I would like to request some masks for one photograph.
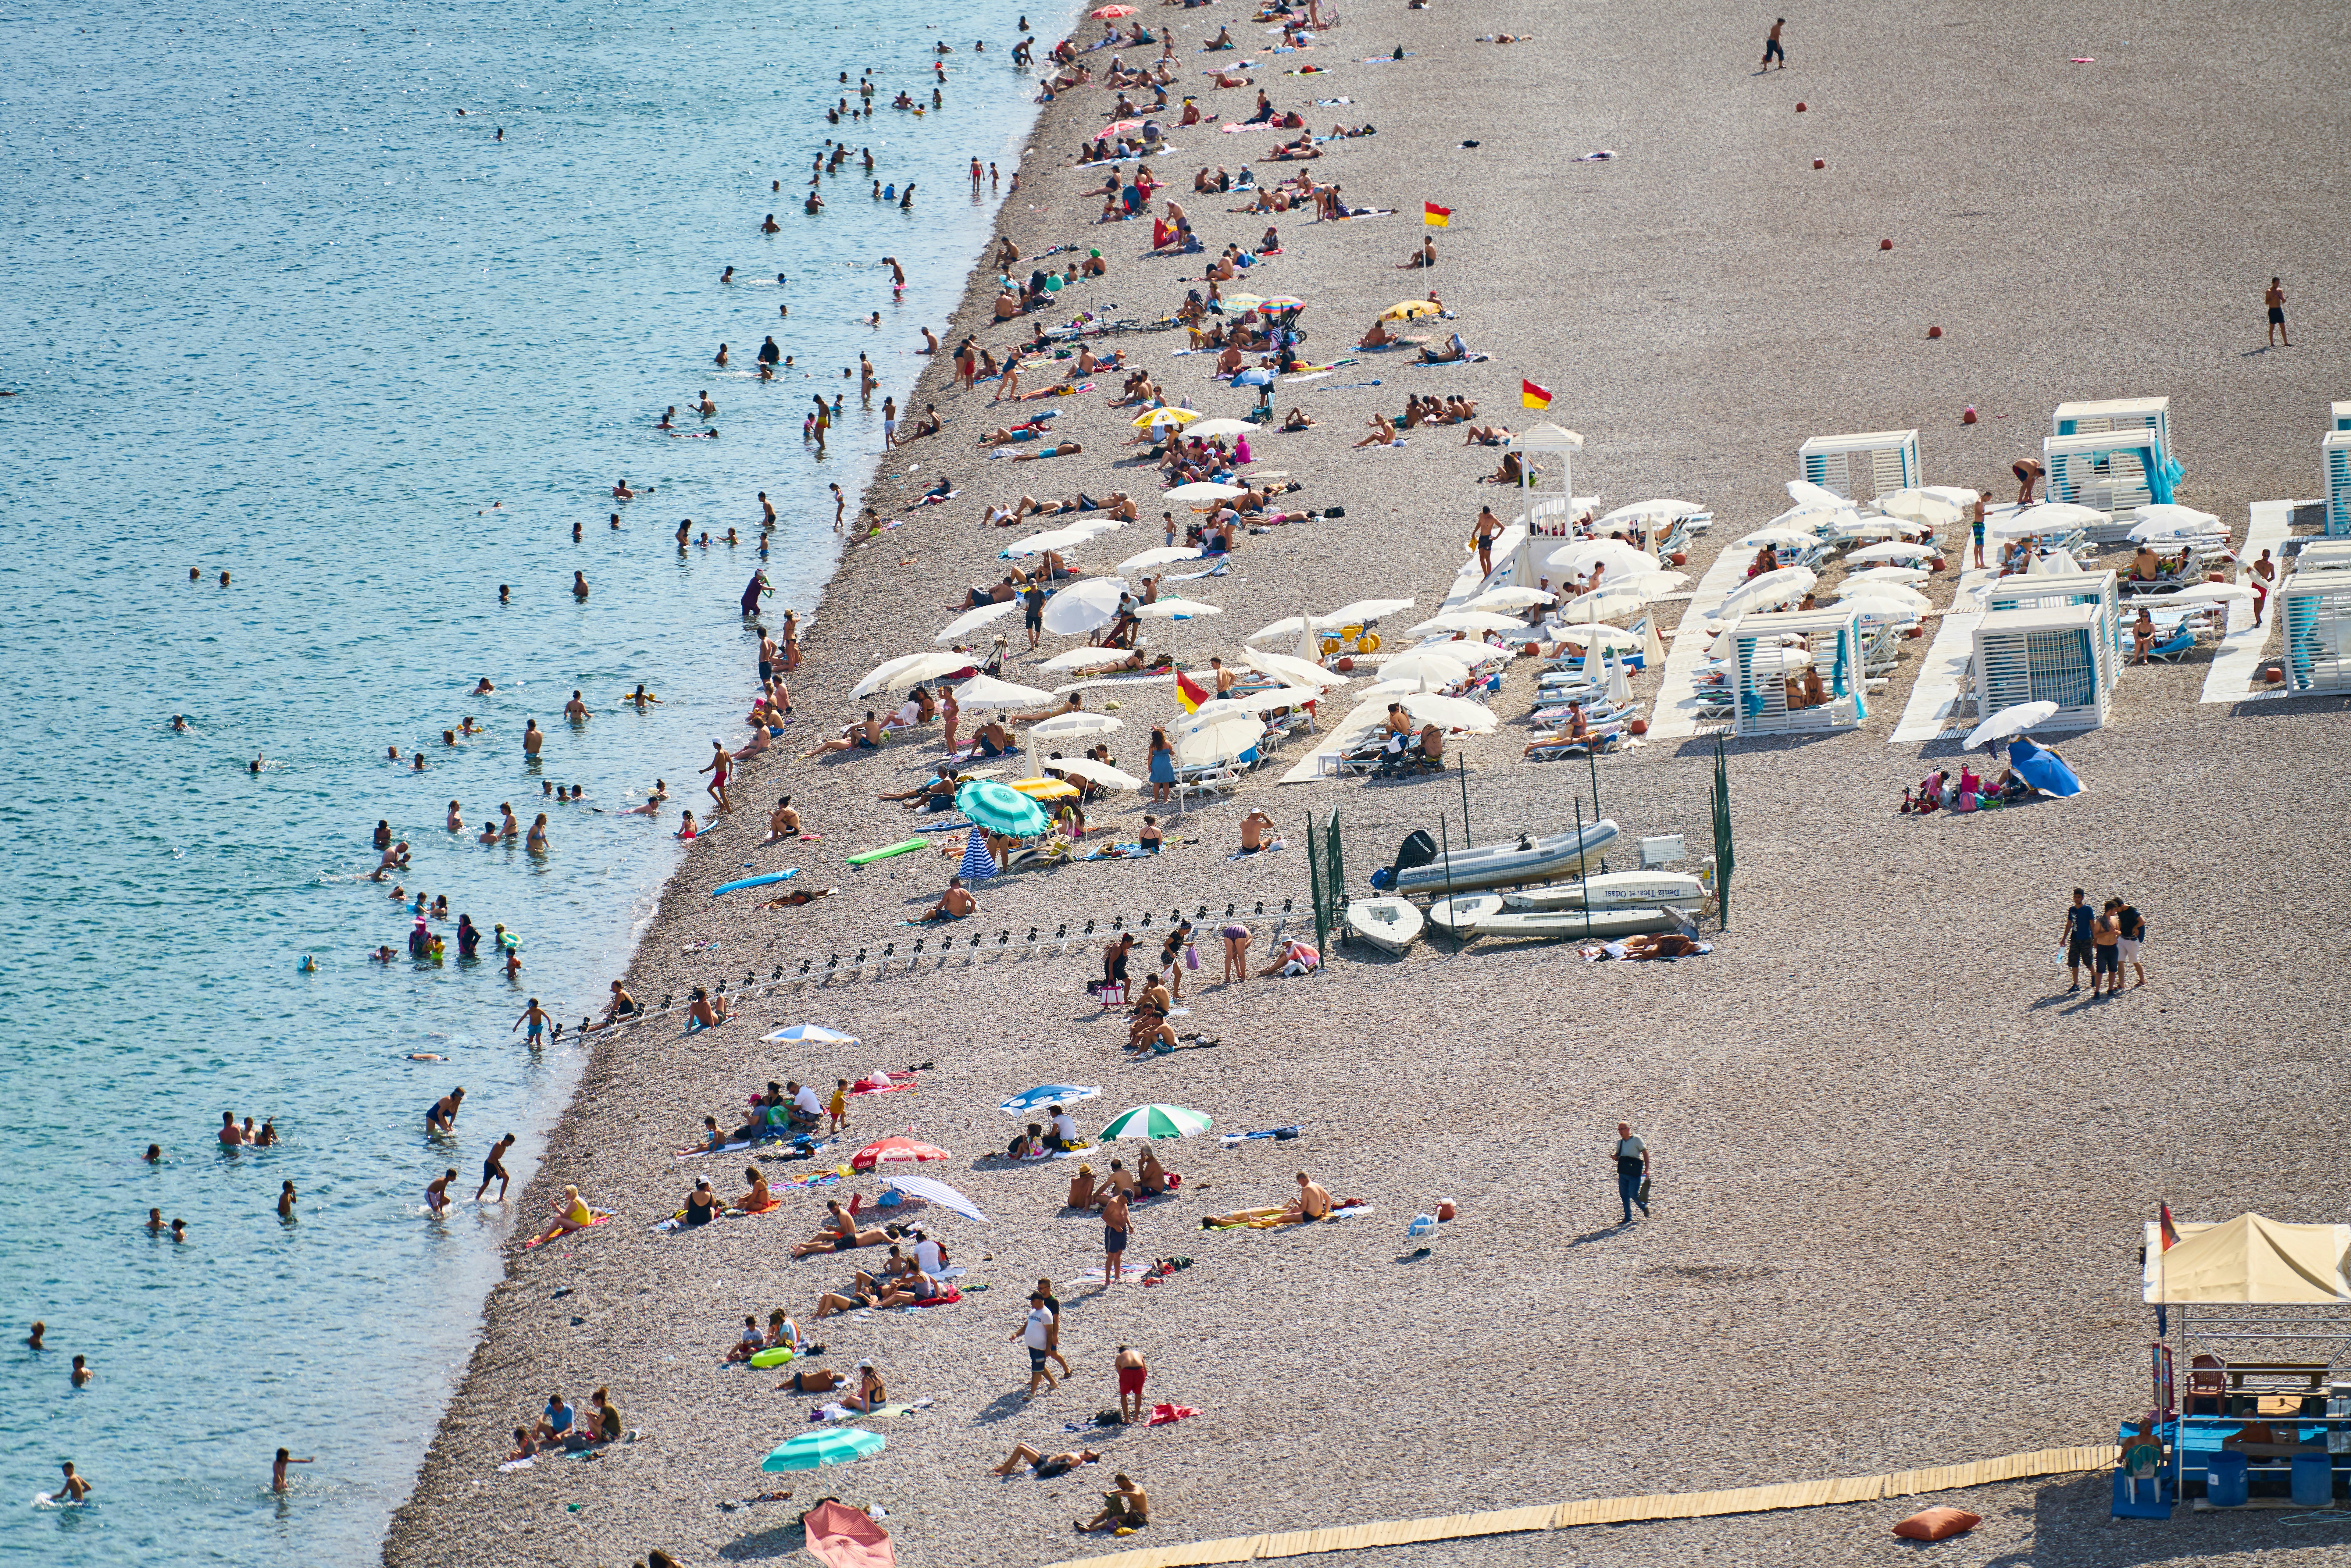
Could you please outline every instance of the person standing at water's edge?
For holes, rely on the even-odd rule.
[[[1619,1122],[1613,1157],[1616,1167],[1618,1194],[1623,1208],[1623,1223],[1631,1224],[1633,1205],[1638,1203],[1646,1218],[1649,1213],[1649,1207],[1643,1191],[1648,1169],[1648,1152],[1644,1140],[1633,1134],[1629,1124]]]

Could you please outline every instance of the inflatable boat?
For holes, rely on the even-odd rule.
[[[1531,836],[1446,854],[1437,852],[1436,844],[1425,831],[1417,831],[1405,841],[1395,865],[1373,873],[1372,884],[1383,893],[1435,895],[1506,886],[1550,883],[1583,875],[1588,862],[1596,862],[1620,832],[1613,820],[1603,819],[1585,825],[1580,834],[1573,831],[1538,839]]]
[[[1439,899],[1428,909],[1426,924],[1462,940],[1476,937],[1541,939],[1585,938],[1606,942],[1631,936],[1688,929],[1693,912],[1667,906],[1600,909],[1509,909],[1499,894],[1473,893]]]
[[[1706,896],[1704,885],[1697,876],[1656,871],[1604,874],[1523,893],[1504,894],[1501,904],[1508,910],[1584,909],[1601,910],[1700,904]]]

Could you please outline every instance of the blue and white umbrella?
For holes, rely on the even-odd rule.
[[[967,836],[966,849],[958,868],[958,873],[967,884],[996,874],[997,868],[987,844],[985,832],[975,827]]]
[[[761,1037],[764,1042],[796,1044],[860,1044],[859,1037],[833,1030],[817,1024],[796,1024]]]
[[[1101,1092],[1100,1088],[1068,1085],[1044,1085],[1029,1090],[1001,1103],[999,1108],[1008,1115],[1019,1117],[1057,1103],[1064,1104],[1098,1096]]]
[[[1274,379],[1274,372],[1263,367],[1255,367],[1239,371],[1234,376],[1232,383],[1235,387],[1245,386],[1267,386],[1271,384]]]
[[[979,1223],[992,1223],[973,1200],[955,1188],[934,1179],[915,1176],[892,1176],[883,1184],[904,1195],[939,1205]]]

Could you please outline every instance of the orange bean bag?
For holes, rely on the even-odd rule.
[[[1958,1509],[1939,1507],[1926,1510],[1904,1520],[1892,1528],[1896,1537],[1927,1542],[1938,1541],[1968,1532],[1980,1522],[1980,1516]]]

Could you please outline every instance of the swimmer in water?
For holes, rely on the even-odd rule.
[[[63,1479],[58,1492],[54,1495],[56,1500],[78,1504],[86,1500],[91,1490],[90,1484],[78,1473],[71,1460],[61,1461]]]
[[[296,1218],[296,1207],[298,1196],[294,1183],[289,1179],[283,1183],[277,1205],[277,1213],[281,1219],[289,1221]]]
[[[735,273],[735,267],[729,264],[725,269],[720,279],[721,283],[731,283]]]
[[[635,498],[636,492],[630,487],[624,476],[612,488],[611,493],[614,498],[624,502]]]
[[[422,771],[425,769],[427,764],[420,753],[412,757],[412,771]]]
[[[509,586],[506,584],[499,584],[499,602],[503,605],[510,603],[510,592]]]
[[[75,1354],[72,1358],[70,1385],[76,1388],[86,1387],[95,1377],[95,1372],[86,1364],[86,1357],[82,1354]]]
[[[456,1177],[456,1170],[449,1168],[439,1177],[433,1179],[426,1190],[426,1200],[429,1210],[435,1216],[443,1214],[451,1203],[446,1189],[449,1183]]]
[[[718,347],[714,362],[720,368],[726,368],[729,361],[729,352],[727,345],[722,342]]]
[[[153,1234],[160,1234],[166,1228],[159,1207],[151,1207],[147,1228]]]
[[[143,1157],[144,1161],[152,1166],[161,1164],[162,1157],[162,1152],[159,1144],[151,1143]]]
[[[171,1223],[170,1231],[172,1241],[176,1244],[184,1244],[186,1238],[187,1223],[183,1218],[175,1217]]]
[[[465,825],[460,814],[459,801],[453,800],[449,802],[446,820],[446,831],[453,832],[464,831]]]
[[[295,1458],[291,1456],[289,1448],[280,1448],[277,1450],[273,1466],[271,1490],[277,1492],[283,1492],[290,1489],[287,1471],[289,1464],[308,1464],[315,1461],[310,1458]]]
[[[172,716],[171,727],[175,732],[186,732],[190,727],[183,715],[176,714]]]
[[[706,389],[699,393],[698,412],[705,419],[716,415],[717,409]]]
[[[589,598],[590,590],[583,572],[575,570],[575,577],[572,591],[576,600],[583,601]]]
[[[527,1009],[510,1028],[510,1034],[526,1024],[529,1026],[526,1042],[534,1047],[538,1045],[546,1026],[550,1021],[550,1017],[540,1005],[538,998],[535,997],[529,998]]]
[[[473,689],[472,695],[492,695],[496,689],[486,675],[478,679],[476,686]],[[469,717],[466,722],[469,727],[472,722]]]

